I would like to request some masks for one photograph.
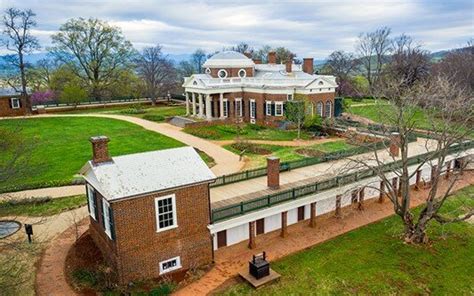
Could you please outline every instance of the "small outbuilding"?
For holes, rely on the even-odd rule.
[[[81,171],[86,183],[90,224],[90,234],[106,260],[115,272],[119,283],[124,284],[135,280],[155,278],[212,263],[213,255],[212,239],[207,227],[210,223],[210,208],[209,185],[216,177],[192,147],[186,147],[111,157],[108,152],[108,138],[104,136],[90,138],[93,148],[93,159],[85,164]]]
[[[27,114],[26,103],[24,98],[22,98],[21,93],[12,88],[0,88],[0,117],[13,116],[22,116]]]

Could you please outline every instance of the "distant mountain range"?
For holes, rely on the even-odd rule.
[[[27,63],[35,64],[37,62],[42,59],[48,58],[48,53],[35,53],[26,55],[25,59]],[[451,51],[463,50],[466,48],[457,48],[455,49],[438,51],[430,54],[432,61],[436,62],[444,58]],[[167,54],[169,58],[177,64],[182,61],[186,60],[190,60],[193,54]],[[0,76],[7,74],[13,70],[4,60],[4,56],[0,56]],[[326,59],[315,59],[314,63],[316,67],[321,67],[326,61]]]

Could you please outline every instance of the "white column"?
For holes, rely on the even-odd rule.
[[[220,102],[220,118],[224,118],[224,108],[223,93],[220,93],[219,104]]]
[[[203,105],[203,99],[202,94],[199,93],[198,95],[199,101],[199,117],[202,117],[200,118],[204,117],[203,110],[204,112],[203,108],[204,110]]]
[[[206,95],[206,117],[209,121],[210,120],[212,119],[211,102],[211,97],[208,93],[208,95]]]
[[[195,116],[196,116],[196,104],[195,93],[192,93],[192,115]]]
[[[185,93],[186,105],[186,116],[189,116],[190,112],[189,96],[189,93],[187,92]]]

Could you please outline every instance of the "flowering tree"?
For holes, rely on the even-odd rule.
[[[48,90],[44,91],[40,91],[34,92],[31,96],[31,101],[33,105],[41,105],[47,102],[54,100],[55,96],[55,93],[51,90]]]

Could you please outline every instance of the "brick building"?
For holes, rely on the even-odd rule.
[[[86,185],[90,218],[90,234],[106,260],[116,273],[118,282],[125,283],[135,280],[159,277],[170,272],[178,272],[211,263],[213,256],[212,239],[207,227],[210,223],[209,183],[216,178],[192,147],[187,147],[134,154],[111,158],[108,153],[108,137],[92,137],[93,157],[80,171],[86,181]]]
[[[268,64],[263,64],[256,60],[252,60],[245,55],[234,51],[226,51],[215,54],[203,64],[205,74],[196,74],[186,78],[183,87],[185,87],[187,115],[212,120],[216,119],[265,124],[274,124],[285,120],[285,111],[284,102],[294,100],[295,95],[305,95],[308,102],[307,112],[311,115],[318,115],[322,117],[332,117],[334,113],[334,101],[337,84],[334,76],[319,75],[313,74],[313,58],[305,58],[302,65],[298,65],[289,60],[286,64],[276,64],[276,53],[271,51],[268,55]]]
[[[21,98],[21,94],[17,92],[11,88],[2,88],[0,91],[0,117],[13,116],[22,116],[27,114],[26,103],[24,98]]]

